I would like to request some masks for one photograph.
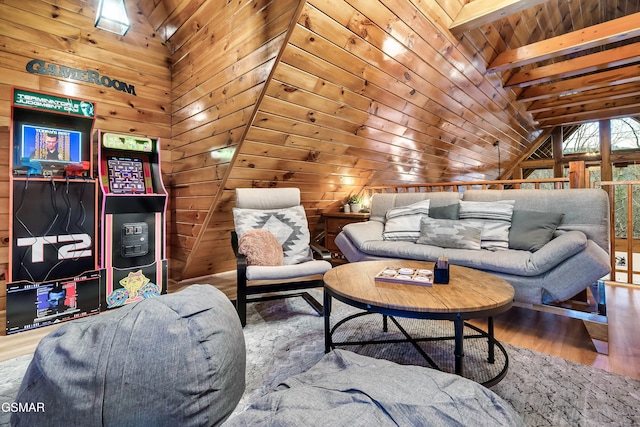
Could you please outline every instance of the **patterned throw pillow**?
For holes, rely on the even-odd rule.
[[[284,254],[283,265],[291,265],[312,260],[312,256],[310,248],[310,234],[307,220],[303,205],[281,209],[265,210],[233,208],[233,212],[236,232],[239,240],[245,232],[252,229],[263,229],[271,232],[282,246]]]
[[[386,212],[384,229],[383,234],[383,239],[393,241],[406,241],[415,242],[420,236],[420,221],[423,216],[428,216],[430,200],[424,200],[413,204],[390,209]]]
[[[509,248],[509,231],[515,204],[515,200],[507,200],[491,202],[486,202],[464,201],[460,200],[460,211],[459,215],[460,219],[468,219],[480,221],[483,225],[481,247],[492,251],[499,250],[505,250]]]
[[[481,238],[483,225],[480,221],[464,220],[436,219],[428,217],[423,217],[421,221],[421,227],[420,236],[416,243],[431,245],[446,248],[464,249],[481,250]]]

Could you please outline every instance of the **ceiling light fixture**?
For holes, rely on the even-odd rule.
[[[112,32],[124,36],[130,28],[130,22],[128,17],[124,0],[100,0],[95,22],[94,26],[97,28]]]

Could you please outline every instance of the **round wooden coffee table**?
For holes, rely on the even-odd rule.
[[[463,343],[465,325],[483,334],[489,340],[488,361],[493,364],[496,345],[505,355],[505,366],[496,377],[482,384],[489,386],[499,382],[506,374],[508,363],[506,352],[493,336],[493,316],[505,312],[513,305],[514,289],[508,282],[492,274],[460,266],[450,266],[450,283],[427,286],[376,281],[373,277],[387,267],[398,268],[433,269],[435,263],[409,260],[386,260],[349,263],[333,268],[324,275],[325,352],[329,352],[334,346],[332,339],[333,332],[343,321],[339,322],[331,330],[331,299],[334,298],[351,306],[364,310],[368,313],[379,313],[384,315],[386,329],[386,316],[423,319],[448,320],[454,323],[455,339],[455,373],[462,376],[464,368],[463,359],[464,354]],[[466,323],[466,319],[488,318],[488,328],[486,332]]]

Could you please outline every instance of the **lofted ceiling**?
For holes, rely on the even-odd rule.
[[[192,277],[233,268],[228,241],[234,188],[246,186],[299,186],[313,229],[322,210],[336,208],[349,194],[359,192],[363,186],[397,183],[484,180],[505,176],[559,126],[640,113],[640,3],[635,0],[362,0],[139,0],[138,8],[170,50],[172,73],[172,186],[176,222],[172,235],[174,277]],[[213,254],[223,267],[207,261]]]
[[[479,49],[478,40],[492,33],[500,34],[498,49],[485,55],[487,73],[500,73],[503,87],[513,90],[518,101],[524,104],[539,127],[551,127],[617,117],[638,115],[640,79],[640,1],[595,1],[539,0],[502,2],[475,0],[465,6],[449,29],[459,37],[468,38]],[[491,10],[491,3],[501,5],[504,9]],[[505,10],[516,13],[505,16]]]

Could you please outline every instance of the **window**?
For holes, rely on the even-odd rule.
[[[565,133],[569,135],[563,140],[563,155],[579,154],[596,153],[600,153],[599,132],[599,126],[598,122],[591,122],[582,125],[571,131],[565,131]]]
[[[640,124],[637,119],[629,118],[624,118],[620,119],[613,119],[610,121],[611,125],[611,132],[612,150],[640,149]]]

